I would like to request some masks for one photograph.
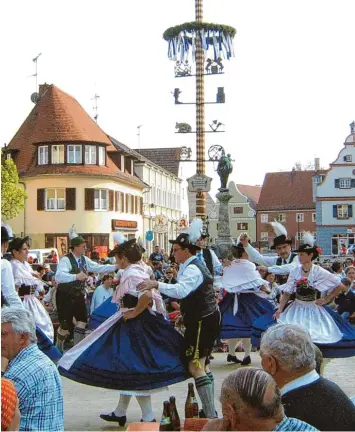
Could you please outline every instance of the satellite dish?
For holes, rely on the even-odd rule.
[[[34,104],[38,103],[39,99],[40,101],[40,97],[39,93],[36,92],[31,95],[31,100]]]

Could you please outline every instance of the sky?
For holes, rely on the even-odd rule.
[[[254,185],[262,183],[266,172],[291,170],[296,161],[306,164],[318,156],[324,169],[335,159],[350,131],[349,125],[355,118],[355,35],[354,28],[355,2],[351,0],[204,0],[204,21],[232,25],[238,30],[234,42],[235,57],[225,62],[224,75],[205,78],[206,100],[215,100],[217,87],[225,87],[226,103],[206,106],[206,124],[216,119],[225,124],[225,134],[206,134],[206,150],[213,145],[222,145],[234,160],[234,171],[229,179],[238,183]],[[1,2],[0,11],[3,20],[0,28],[2,65],[0,69],[2,102],[0,106],[0,145],[9,142],[33,107],[30,97],[35,90],[34,67],[32,59],[41,53],[38,62],[38,83],[53,84],[75,97],[90,115],[94,116],[94,95],[98,93],[98,123],[104,131],[132,148],[189,146],[195,152],[194,135],[175,134],[175,122],[188,122],[195,128],[194,105],[174,105],[173,90],[178,86],[182,91],[180,101],[194,101],[194,78],[174,79],[174,63],[167,58],[167,44],[161,36],[168,27],[194,20],[194,0],[100,0],[51,0],[15,0],[11,2]],[[207,164],[206,174],[216,178],[212,162]],[[196,166],[190,162],[185,170],[192,173]],[[140,139],[137,135],[138,125],[142,125]]]

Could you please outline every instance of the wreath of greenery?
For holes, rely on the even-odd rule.
[[[163,34],[164,40],[168,41],[178,36],[181,31],[191,32],[200,30],[209,31],[222,31],[233,39],[236,33],[236,29],[230,26],[219,24],[200,22],[193,21],[195,22],[188,22],[172,27],[168,28]]]

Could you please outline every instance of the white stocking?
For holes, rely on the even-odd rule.
[[[244,347],[245,355],[244,353],[244,358],[250,356],[251,350],[251,339],[249,338],[245,338],[241,340],[243,341],[242,342]]]
[[[119,417],[125,416],[130,402],[132,396],[130,395],[124,395],[120,394],[120,397],[119,402],[115,410],[114,411],[115,415]]]
[[[154,419],[154,415],[152,409],[151,400],[151,396],[136,396],[136,398],[140,406],[142,413],[142,420],[145,422],[150,422]]]
[[[233,356],[237,355],[236,354],[235,351],[236,347],[237,347],[242,339],[238,339],[240,338],[236,339],[230,339],[228,340],[228,344],[229,354]]]

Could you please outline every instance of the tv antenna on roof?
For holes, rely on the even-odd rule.
[[[31,77],[35,77],[36,79],[35,87],[35,91],[31,96],[31,100],[33,103],[37,103],[39,101],[38,84],[38,71],[37,67],[38,59],[41,55],[41,53],[39,53],[36,57],[31,60],[35,63],[35,73],[29,76]]]
[[[96,122],[97,124],[98,116],[98,99],[101,97],[95,93],[95,96],[90,100],[95,100],[95,104],[93,108],[95,112],[94,119]]]
[[[140,141],[141,131],[141,127],[144,125],[140,125],[138,126],[137,127],[138,144],[138,150],[140,150]]]

